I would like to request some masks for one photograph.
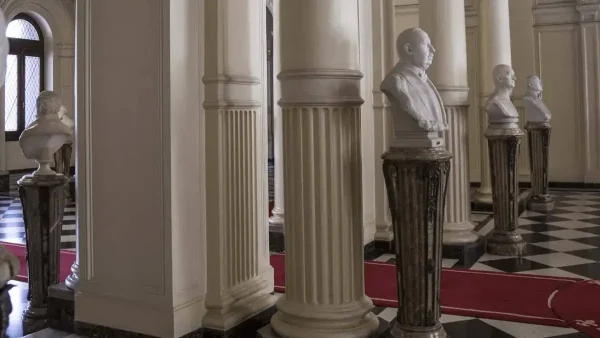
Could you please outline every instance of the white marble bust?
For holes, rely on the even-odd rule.
[[[537,76],[533,75],[528,78],[528,86],[527,91],[523,99],[526,115],[526,120],[529,122],[549,122],[551,119],[551,114],[549,110],[542,100],[542,95],[543,89],[541,81]]]
[[[381,90],[386,96],[390,102],[394,126],[394,142],[393,147],[438,147],[443,146],[442,132],[448,129],[443,103],[437,90],[427,76],[426,71],[432,63],[435,51],[426,32],[419,28],[409,28],[398,35],[396,42],[397,52],[400,60],[386,76],[381,84]]]
[[[73,120],[69,118],[67,109],[63,104],[58,112],[58,116],[61,122],[73,130],[75,126],[75,122]],[[69,137],[66,142],[70,144],[73,143],[73,137]]]
[[[40,167],[32,174],[37,175],[52,175],[56,174],[50,167],[54,154],[73,134],[73,129],[61,121],[58,114],[62,105],[61,98],[55,93],[51,91],[42,91],[37,100],[37,108],[38,118],[34,121],[24,130],[19,139],[19,143],[26,158],[36,160]]]
[[[485,105],[485,111],[487,112],[490,124],[513,124],[518,123],[519,117],[518,112],[511,100],[511,96],[514,88],[516,78],[513,70],[509,65],[501,64],[494,67],[492,74],[494,83],[494,90],[488,99]]]

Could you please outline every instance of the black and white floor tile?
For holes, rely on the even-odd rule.
[[[11,174],[10,179],[11,187],[10,192],[0,195],[0,241],[5,242],[19,244],[25,244],[25,228],[23,218],[23,212],[21,202],[18,196],[18,192],[16,183],[24,174]],[[74,201],[65,205],[63,221],[63,226],[61,240],[61,245],[62,249],[75,249],[76,237],[76,209]]]
[[[460,260],[444,259],[443,266],[447,268],[457,268],[488,271],[590,279],[600,279],[600,192],[583,191],[551,191],[555,201],[555,210],[547,214],[526,211],[519,217],[519,224],[524,238],[528,243],[524,257],[512,258],[484,254],[473,264],[466,264]],[[448,334],[454,338],[488,337],[501,338],[536,338],[549,337],[572,338],[588,336],[573,329],[455,316],[443,315],[441,319]],[[480,235],[487,236],[494,227],[494,222],[490,214],[472,214],[472,220],[476,225],[476,229]],[[395,317],[396,309],[376,307],[373,311],[383,320],[390,323]],[[395,262],[394,255],[385,254],[373,260],[384,262]]]

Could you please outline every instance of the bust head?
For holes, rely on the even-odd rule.
[[[543,90],[542,84],[541,81],[538,76],[534,75],[532,75],[527,78],[528,87],[526,91],[536,97],[540,97]]]
[[[52,91],[44,91],[39,94],[36,102],[38,118],[42,118],[48,116],[55,115],[57,118],[62,106],[62,101],[61,97]]]
[[[496,90],[501,89],[506,89],[510,91],[515,87],[515,82],[516,78],[513,70],[510,66],[503,64],[499,64],[494,67],[492,72],[494,84]]]
[[[405,30],[398,35],[396,42],[396,47],[399,58],[403,61],[412,65],[426,70],[432,63],[435,51],[428,35],[425,31],[420,28],[410,28]]]

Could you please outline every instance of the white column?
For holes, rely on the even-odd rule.
[[[468,94],[466,36],[464,0],[420,0],[419,5],[419,19],[420,25],[429,35],[436,50],[434,62],[428,72],[429,76],[437,88],[443,100],[447,116],[449,127],[444,136],[447,150],[453,155],[447,193],[443,237],[443,244],[459,244],[475,242],[479,237],[473,232],[474,226],[470,221],[470,188],[468,154],[468,111],[469,99]]]
[[[273,85],[273,97],[274,101],[273,110],[273,124],[274,164],[274,181],[275,189],[274,193],[275,197],[274,206],[272,212],[272,216],[269,221],[272,226],[281,227],[284,225],[284,190],[283,167],[283,146],[282,123],[282,112],[278,102],[281,96],[281,86],[277,76],[281,70],[280,35],[279,10],[280,4],[280,0],[274,0],[273,3]]]
[[[266,183],[267,183],[266,108],[262,103],[265,97],[263,87],[266,78],[265,3],[261,7],[254,0],[205,0],[205,30],[206,34],[204,83],[206,97],[204,102],[206,127],[205,132],[207,215],[207,248],[210,258],[207,265],[208,287],[206,303],[207,313],[203,320],[203,326],[218,330],[228,330],[250,317],[274,305],[276,300],[273,294],[273,268],[269,265],[268,248]]]
[[[359,45],[359,0],[286,0],[281,2],[280,13],[281,35],[281,73],[279,77],[282,87],[284,167],[286,219],[285,234],[286,260],[286,292],[278,304],[278,311],[271,320],[273,329],[284,338],[306,338],[367,337],[378,328],[378,319],[370,311],[373,303],[364,293],[362,210],[361,177],[360,108],[363,101],[360,96]]]
[[[372,80],[374,112],[373,116],[375,132],[374,139],[375,167],[378,168],[374,181],[375,188],[376,230],[374,237],[376,241],[392,242],[393,238],[392,222],[388,204],[388,200],[386,188],[382,174],[378,173],[382,165],[381,154],[388,151],[393,133],[389,102],[379,88],[382,81],[388,72],[393,66],[396,58],[394,28],[394,0],[383,0],[379,1],[372,1],[372,13],[373,75]]]
[[[600,56],[600,3],[596,1],[592,1],[578,0],[576,8],[580,16],[581,69],[582,96],[582,114],[584,121],[583,126],[584,140],[584,161],[585,165],[584,180],[587,183],[600,183],[600,137],[598,130],[600,127],[600,99],[597,93],[600,92],[600,68],[599,64]]]
[[[511,65],[510,19],[509,14],[509,0],[480,0],[479,26],[480,38],[480,63],[481,67],[480,72],[480,98],[479,102],[480,106],[479,112],[480,116],[481,139],[480,146],[481,151],[480,155],[481,163],[481,185],[475,195],[475,200],[481,203],[492,204],[492,194],[490,170],[487,139],[483,135],[487,127],[487,115],[483,108],[488,96],[491,94],[494,88],[492,74],[493,67],[499,64]]]
[[[77,184],[77,211],[80,281],[75,294],[75,320],[80,323],[112,328],[165,338],[180,337],[200,328],[205,311],[206,279],[206,245],[205,196],[203,140],[204,131],[202,103],[203,90],[199,75],[203,73],[203,1],[193,0],[161,1],[81,0],[76,2],[77,10]],[[122,169],[124,174],[115,176],[114,165]]]

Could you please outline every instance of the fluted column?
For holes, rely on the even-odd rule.
[[[429,76],[437,88],[443,100],[447,116],[449,127],[444,136],[447,149],[453,156],[448,184],[448,189],[444,219],[443,243],[452,245],[457,244],[473,243],[478,240],[478,236],[473,232],[474,226],[470,221],[470,187],[468,153],[468,102],[467,63],[465,17],[464,0],[420,0],[419,5],[419,20],[421,28],[428,32],[436,52],[435,59],[428,72]]]
[[[281,96],[281,86],[277,76],[281,70],[280,53],[280,49],[279,0],[273,0],[273,54],[273,97],[274,101],[273,110],[273,134],[274,152],[274,190],[275,199],[271,217],[269,223],[274,226],[280,227],[284,225],[284,190],[283,167],[282,110],[278,103],[277,103]]]
[[[378,319],[370,311],[373,303],[364,294],[361,170],[360,108],[363,101],[360,96],[359,48],[358,0],[287,0],[281,2],[280,13],[281,35],[281,73],[279,77],[282,87],[283,131],[286,226],[285,231],[286,265],[286,292],[278,304],[278,311],[272,318],[272,327],[281,337],[316,338],[367,337],[378,328]]]
[[[263,90],[261,82],[266,55],[260,38],[264,36],[264,17],[265,7],[258,6],[254,1],[224,0],[205,0],[205,71],[203,79],[205,86],[205,111],[206,191],[211,193],[206,199],[207,249],[209,259],[207,263],[208,286],[206,300],[207,313],[203,319],[203,326],[218,330],[228,330],[250,317],[274,305],[273,286],[273,269],[268,263],[268,251],[264,250],[268,242],[266,205],[267,201],[266,186],[266,107],[262,107]]]
[[[488,96],[493,92],[493,85],[492,70],[496,65],[501,64],[511,65],[510,21],[509,12],[509,0],[480,0],[480,11],[479,15],[480,37],[479,41],[480,47],[480,66],[481,64],[480,77],[480,116],[482,135],[480,143],[481,175],[481,185],[475,195],[475,202],[488,205],[492,205],[492,189],[490,172],[489,153],[487,145],[487,140],[484,135],[488,124],[487,115],[483,108]]]

